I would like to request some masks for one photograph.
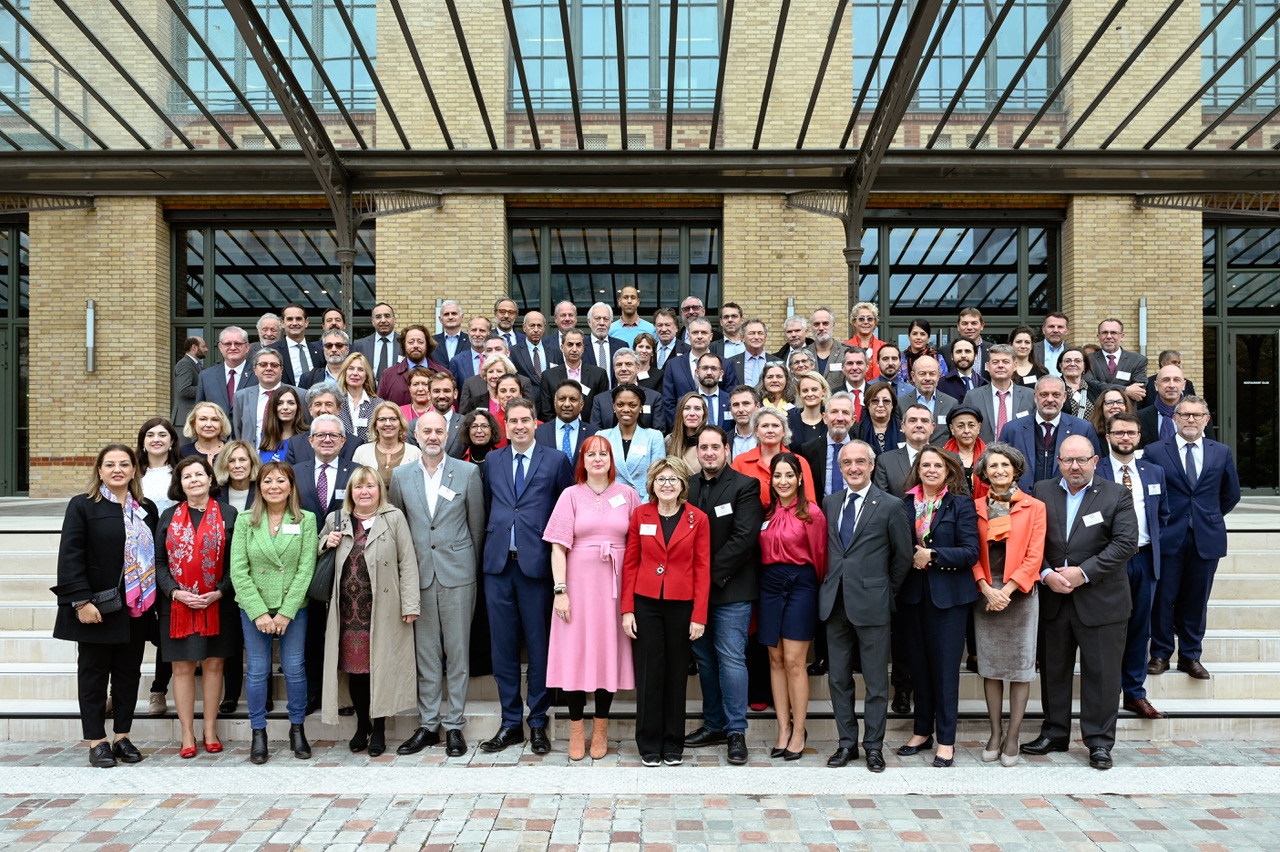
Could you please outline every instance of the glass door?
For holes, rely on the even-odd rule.
[[[1232,332],[1231,350],[1234,355],[1234,416],[1236,436],[1234,451],[1242,488],[1275,492],[1280,490],[1280,332],[1273,330]]]

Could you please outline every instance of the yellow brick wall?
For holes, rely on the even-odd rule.
[[[138,427],[151,416],[168,416],[170,389],[169,337],[170,295],[170,235],[158,202],[151,198],[96,198],[96,208],[85,211],[36,212],[30,213],[30,328],[32,372],[30,381],[31,445],[30,495],[36,497],[68,495],[83,487],[93,457],[104,444],[118,440],[134,445]],[[96,372],[85,372],[85,305],[88,298],[96,301]]]

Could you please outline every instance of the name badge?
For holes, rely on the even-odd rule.
[[[611,507],[616,508],[622,507],[626,502],[625,495],[619,494],[610,498],[608,502]]]
[[[1154,483],[1148,485],[1148,495],[1155,496],[1161,494],[1161,487],[1159,483]]]
[[[1131,371],[1125,371],[1117,370],[1115,375],[1116,379],[1128,381],[1131,377]]]
[[[585,386],[580,383],[581,392],[584,398],[590,395],[592,391],[592,389]]]
[[[449,488],[441,485],[438,489],[438,495],[448,501],[452,501],[456,497],[456,492]]]
[[[284,535],[300,535],[301,531],[300,524],[283,524],[279,532]]]
[[[937,425],[945,425],[947,421],[946,416],[947,415],[941,414],[936,415],[936,421]]]
[[[1094,512],[1083,517],[1083,522],[1086,527],[1090,527],[1102,523],[1103,519],[1101,512]]]
[[[1027,411],[1023,411],[1015,414],[1015,419],[1021,418],[1026,416],[1031,412]]]
[[[765,531],[768,527],[770,522],[767,520],[761,524],[761,531]]]
[[[363,427],[367,427],[369,422],[368,417],[359,417],[355,419],[355,426],[358,428]]]
[[[642,413],[647,415],[651,413],[651,405],[643,405],[642,408]]]
[[[643,536],[657,536],[657,524],[640,524],[639,534]]]
[[[716,517],[723,517],[732,514],[733,508],[731,503],[724,503],[726,504],[721,504],[715,507],[715,511]]]
[[[648,371],[644,371],[637,374],[637,380],[643,380],[648,379],[650,375]]]
[[[345,498],[345,489],[335,489],[333,499],[337,500],[341,500]]]
[[[1038,380],[1035,376],[1027,376],[1022,378],[1025,385],[1035,385]]]

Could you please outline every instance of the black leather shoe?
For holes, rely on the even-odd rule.
[[[410,738],[397,748],[397,754],[404,755],[416,754],[424,748],[436,746],[440,743],[440,736],[438,731],[433,731],[423,727],[418,727]]]
[[[858,759],[858,750],[856,746],[851,748],[842,747],[838,747],[832,755],[827,759],[827,766],[831,768],[841,768],[847,765],[850,761]]]
[[[305,715],[310,715],[320,710],[321,706],[321,697],[317,695],[318,696],[308,696],[304,711]]]
[[[228,715],[236,711],[238,704],[238,699],[224,699],[219,706],[219,715]]]
[[[480,743],[479,748],[483,751],[491,753],[499,752],[512,745],[524,743],[523,724],[515,727],[500,727],[497,733],[490,739]]]
[[[299,759],[309,759],[312,755],[311,749],[306,737],[303,724],[290,724],[289,737],[290,747],[293,752],[295,757]]]
[[[1149,661],[1146,672],[1150,675],[1160,675],[1169,670],[1169,660],[1165,658],[1152,657]]]
[[[787,749],[783,750],[782,758],[786,761],[794,761],[799,760],[802,755],[807,744],[807,728],[802,731],[802,746],[801,750],[794,752]]]
[[[710,730],[704,725],[685,736],[684,743],[686,747],[699,747],[720,745],[728,742],[728,738],[725,732]]]
[[[386,751],[385,730],[385,726],[375,724],[369,740],[368,751],[370,757],[375,758],[380,756]]]
[[[467,746],[460,729],[450,729],[446,731],[446,754],[450,757],[457,757],[464,756],[467,750]]]
[[[868,749],[866,753],[866,761],[868,769],[874,773],[878,773],[883,772],[886,766],[881,749]]]
[[[1099,746],[1090,749],[1089,766],[1098,770],[1107,770],[1112,768],[1113,764],[1109,749]]]
[[[543,755],[551,752],[551,744],[545,726],[534,726],[530,725],[530,741],[531,751],[535,754]]]
[[[89,754],[89,762],[91,766],[98,768],[109,768],[117,766],[117,762],[112,750],[112,745],[108,742],[104,741],[91,748]]]
[[[687,668],[688,675],[692,677],[698,675],[698,662],[694,659],[690,659]]]
[[[1211,675],[1198,659],[1190,659],[1180,658],[1177,664],[1177,670],[1187,674],[1193,678],[1203,680],[1209,680]]]
[[[125,763],[137,763],[143,760],[143,755],[132,743],[127,737],[123,737],[115,742],[112,747],[112,751],[116,758]]]
[[[268,761],[269,756],[268,743],[266,729],[252,729],[251,736],[250,761],[255,764],[263,764]]]
[[[896,691],[891,705],[891,709],[895,714],[904,715],[909,715],[911,712],[911,707],[910,692],[903,690]]]
[[[819,659],[807,666],[807,673],[811,676],[821,676],[827,674],[829,667],[828,661],[824,659]]]
[[[365,751],[368,747],[369,743],[370,729],[358,726],[355,732],[349,743],[350,752],[357,753]]]
[[[899,756],[911,756],[923,751],[931,750],[934,746],[933,736],[929,736],[924,743],[917,745],[904,745],[898,748],[896,752]]]
[[[1069,739],[1054,739],[1041,735],[1033,741],[1021,744],[1019,752],[1032,755],[1044,755],[1054,752],[1067,752],[1069,748]]]
[[[744,734],[738,733],[732,733],[727,735],[727,760],[732,765],[745,765],[748,761],[748,748],[746,743]]]
[[[347,717],[355,715],[355,710],[354,706],[347,706],[345,707],[340,707],[337,715]]]

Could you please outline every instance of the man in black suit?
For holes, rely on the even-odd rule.
[[[509,297],[501,297],[494,302],[494,318],[495,330],[507,345],[508,350],[512,350],[525,339],[524,335],[515,331],[514,325],[518,310],[516,302]]]
[[[1141,448],[1162,440],[1171,440],[1177,435],[1177,423],[1174,415],[1177,404],[1186,396],[1195,396],[1179,365],[1162,366],[1153,380],[1154,393],[1150,405],[1139,409],[1138,414],[1141,430]],[[1206,426],[1205,437],[1212,440],[1217,439],[1211,423]]]
[[[608,381],[603,370],[584,361],[584,335],[579,329],[571,329],[561,334],[562,363],[544,371],[540,383],[538,409],[538,419],[544,422],[552,420],[555,390],[567,377],[578,381],[582,390],[584,407],[593,406],[596,398],[601,395],[607,395]]]
[[[1145,398],[1146,390],[1148,360],[1146,356],[1124,350],[1121,345],[1125,336],[1123,322],[1114,318],[1108,318],[1099,323],[1097,337],[1101,350],[1089,355],[1089,371],[1098,382],[1123,388],[1126,396],[1137,404]]]
[[[1162,350],[1158,357],[1157,373],[1150,376],[1147,381],[1144,398],[1138,406],[1140,410],[1154,405],[1158,394],[1157,382],[1159,370],[1171,365],[1182,368],[1181,354],[1178,350]],[[1186,379],[1183,394],[1192,396],[1197,395],[1192,381]]]
[[[329,381],[314,384],[306,391],[305,397],[309,415],[308,420],[313,423],[320,415],[338,416],[341,393],[336,383]],[[288,441],[284,462],[295,467],[301,463],[314,461],[315,456],[310,433],[304,433],[292,436]],[[344,442],[339,453],[339,461],[350,461],[357,447],[356,442]]]
[[[653,314],[653,320],[658,347],[654,355],[658,368],[665,370],[667,361],[671,358],[688,351],[688,345],[679,337],[679,324],[676,309],[668,308],[660,308]]]
[[[644,396],[639,423],[640,427],[656,429],[661,432],[666,433],[665,409],[659,392],[648,388],[641,387]],[[614,374],[617,385],[635,383],[638,370],[638,363],[634,351],[627,347],[616,350],[613,358]],[[588,421],[601,430],[613,427],[616,423],[611,394],[596,394]]]
[[[437,348],[433,355],[439,363],[448,365],[456,355],[466,350],[469,344],[466,329],[463,324],[464,314],[461,306],[456,300],[447,299],[442,302],[439,310],[440,332],[434,335]]]
[[[395,332],[396,318],[394,308],[386,302],[379,302],[373,309],[371,317],[374,328],[374,334],[356,340],[352,347],[354,352],[359,352],[368,359],[374,370],[375,385],[381,378],[383,372],[400,360]]]
[[[320,340],[307,342],[305,333],[309,325],[305,307],[298,303],[294,302],[286,306],[283,312],[283,321],[285,336],[273,343],[268,347],[280,351],[283,361],[283,383],[303,389],[309,385],[302,384],[315,367],[323,363],[323,348]]]
[[[807,335],[807,322],[803,317],[796,315],[791,315],[784,320],[783,330],[786,341],[774,354],[777,359],[787,362],[791,353],[809,348],[814,345],[814,340]]]
[[[577,305],[571,301],[563,300],[555,305],[553,315],[555,327],[551,333],[545,335],[545,345],[554,353],[559,353],[562,346],[562,337],[563,333],[577,326]]]
[[[956,334],[943,352],[947,364],[951,363],[953,359],[951,349],[955,341],[961,339],[968,339],[975,348],[975,358],[971,369],[976,373],[981,374],[986,373],[988,353],[988,346],[982,337],[985,324],[981,311],[974,307],[967,307],[960,310],[956,325]]]
[[[953,341],[950,350],[949,373],[938,381],[937,390],[952,397],[958,402],[963,401],[968,392],[988,383],[979,373],[973,369],[977,351],[972,341],[962,338]]]
[[[489,386],[486,378],[482,375],[469,376],[462,384],[458,406],[459,411],[465,414],[481,404],[488,404]],[[492,357],[501,356],[511,360],[507,345],[498,332],[490,332],[488,339],[484,342],[483,355],[484,364],[487,367]],[[537,398],[530,380],[517,372],[522,397],[532,399]],[[484,372],[483,365],[480,372]]]
[[[202,370],[197,381],[196,403],[208,401],[219,405],[230,419],[235,392],[257,384],[257,378],[246,361],[248,350],[248,336],[242,328],[232,326],[221,330],[218,343],[223,362]]]
[[[740,383],[755,387],[759,382],[759,378],[767,364],[781,362],[778,358],[766,351],[767,341],[767,328],[762,319],[750,319],[743,325],[743,350],[725,359],[733,366]],[[716,348],[713,343],[712,352]]]
[[[748,755],[745,735],[747,724],[747,640],[753,604],[759,593],[760,553],[758,543],[763,514],[758,481],[729,467],[729,450],[726,432],[713,424],[699,429],[697,451],[701,472],[689,481],[689,502],[702,510],[709,520],[711,553],[711,584],[706,631],[693,645],[703,699],[704,724],[684,737],[686,746],[695,747],[727,743],[728,762],[737,766],[747,763]]]
[[[584,422],[580,417],[583,405],[581,388],[577,381],[565,378],[554,390],[553,403],[555,418],[541,423],[535,430],[535,442],[543,446],[559,450],[569,457],[570,461],[576,465],[583,440],[599,431],[595,425]]]
[[[173,403],[171,421],[180,432],[195,401],[202,359],[208,355],[208,349],[203,338],[198,336],[191,336],[184,341],[184,354],[175,364],[172,370],[173,382]]]
[[[866,689],[863,745],[869,770],[880,773],[885,767],[882,751],[887,717],[889,684],[890,620],[896,596],[911,568],[913,553],[910,523],[902,502],[871,483],[875,464],[872,446],[860,440],[852,440],[841,450],[840,465],[846,489],[826,497],[822,504],[828,527],[828,570],[819,590],[819,616],[825,622],[830,658],[829,686],[840,743],[827,762],[828,767],[841,768],[858,757],[858,726],[855,710],[855,688],[852,672],[855,653],[859,655]]]
[[[1138,551],[1138,525],[1132,496],[1125,486],[1094,475],[1099,456],[1086,436],[1074,435],[1062,441],[1057,455],[1062,478],[1037,482],[1033,495],[1047,505],[1047,526],[1040,592],[1041,682],[1044,721],[1038,738],[1021,746],[1021,752],[1038,756],[1070,748],[1072,689],[1078,649],[1080,661],[1080,721],[1082,737],[1090,752],[1089,765],[1098,770],[1111,769],[1127,623],[1132,606],[1126,563]]]
[[[544,338],[544,333],[546,325],[544,315],[537,311],[529,311],[522,319],[523,338],[510,352],[509,356],[513,362],[518,373],[530,381],[536,394],[541,380],[542,372],[560,362],[562,358],[558,350],[553,350]]]
[[[918,403],[908,405],[903,414],[902,430],[906,446],[883,453],[877,459],[874,475],[877,486],[900,499],[905,498],[905,481],[918,453],[929,444],[935,428],[933,416],[927,407]]]

